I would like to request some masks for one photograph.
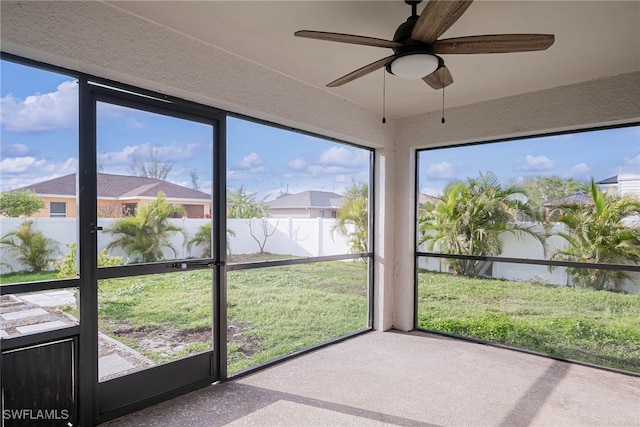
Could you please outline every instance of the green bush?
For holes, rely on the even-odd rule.
[[[27,220],[22,223],[18,229],[8,233],[1,238],[0,244],[7,246],[10,254],[16,258],[16,260],[25,265],[29,266],[29,271],[37,273],[46,269],[50,264],[55,254],[59,251],[58,246],[58,242],[50,238],[45,237],[42,231],[32,229],[33,221]]]
[[[66,245],[69,251],[64,257],[58,257],[55,262],[52,262],[52,265],[57,271],[57,278],[68,278],[77,276],[77,243],[68,243]],[[122,265],[122,257],[112,256],[108,255],[105,248],[98,253],[98,267],[106,267]]]
[[[35,191],[29,190],[24,190],[20,191],[11,191],[0,193],[0,213],[9,217],[29,216],[35,212],[45,208],[45,203],[43,199],[36,195]]]

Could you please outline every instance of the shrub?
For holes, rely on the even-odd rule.
[[[58,246],[58,242],[50,238],[45,237],[42,231],[34,230],[32,227],[33,221],[28,220],[23,222],[17,230],[8,233],[0,239],[0,244],[4,245],[8,247],[8,252],[18,260],[22,264],[29,266],[31,272],[37,273],[46,269],[50,264],[55,254],[59,251]]]
[[[77,276],[77,243],[68,243],[66,245],[69,251],[64,257],[59,257],[52,263],[52,265],[57,271],[57,278],[68,278]],[[98,267],[106,267],[122,265],[122,257],[112,256],[108,255],[105,248],[98,253]]]
[[[30,190],[23,190],[21,191],[9,191],[0,194],[0,213],[10,217],[28,216],[46,207],[44,200],[36,195],[36,193]]]

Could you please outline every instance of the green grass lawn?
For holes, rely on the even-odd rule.
[[[640,296],[548,285],[461,277],[438,273],[420,272],[418,288],[418,327],[426,329],[472,337],[567,358],[640,373]],[[234,271],[228,273],[228,371],[232,373],[255,365],[364,328],[367,322],[367,269],[365,263],[340,261]],[[104,280],[99,283],[100,330],[137,350],[158,364],[211,348],[210,324],[212,304],[211,272],[202,270]],[[47,272],[33,277],[20,273],[0,276],[0,284],[55,279],[55,273]]]
[[[228,370],[231,373],[367,327],[367,268],[363,262],[326,262],[322,263],[229,272],[227,281],[228,295]],[[202,270],[157,275],[101,280],[99,284],[99,330],[126,344],[157,363],[165,362],[211,348],[210,324],[212,315],[211,272]]]
[[[418,287],[418,326],[425,329],[467,336],[562,357],[640,373],[640,295],[618,294],[604,291],[508,281],[470,278],[438,273],[420,272]]]
[[[53,280],[57,279],[56,271],[44,271],[36,273],[26,272],[22,271],[20,272],[16,272],[4,274],[0,275],[0,285],[5,284],[11,284],[16,283],[42,281],[49,280]]]
[[[228,319],[230,323],[246,327],[241,333],[241,339],[230,341],[228,351],[228,369],[230,373],[324,342],[367,327],[367,266],[361,262],[341,262],[337,261],[231,272],[228,276]]]

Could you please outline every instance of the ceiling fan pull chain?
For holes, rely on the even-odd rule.
[[[445,89],[443,73],[441,71],[441,77],[440,75],[442,86],[442,116],[441,123],[444,124],[445,122],[444,112],[445,106]],[[443,66],[441,69],[442,69],[445,67]]]
[[[383,68],[383,112],[382,123],[385,124],[386,122],[386,72]]]

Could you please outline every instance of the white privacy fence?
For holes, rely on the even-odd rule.
[[[336,220],[327,218],[270,218],[266,221],[259,219],[228,219],[227,229],[236,235],[228,234],[230,252],[234,254],[249,254],[259,252],[259,245],[251,234],[264,244],[264,252],[306,257],[346,254],[350,250],[347,238],[332,230]],[[549,284],[566,285],[570,283],[566,269],[561,267],[550,270],[547,266],[493,262],[489,275],[494,278],[519,281],[536,281]],[[530,259],[548,259],[555,249],[567,247],[566,241],[557,235],[547,239],[547,251],[546,256],[540,243],[529,235],[521,239],[510,233],[505,233],[501,236],[503,243],[503,256],[508,257]],[[30,218],[33,222],[33,229],[42,231],[44,235],[58,242],[61,257],[68,252],[67,243],[75,243],[77,234],[77,223],[75,218]],[[197,233],[200,226],[207,223],[208,219],[193,219],[184,218],[170,220],[172,224],[181,227],[187,235],[186,241],[179,232],[172,236],[170,242],[177,252],[175,256],[169,248],[164,250],[165,259],[182,259],[201,256],[202,248],[194,245],[191,251],[187,251],[187,241]],[[6,248],[1,248],[0,252],[1,256],[0,273],[25,270],[26,266],[22,265],[7,253]],[[105,231],[118,219],[99,218],[98,225],[103,227],[103,231],[98,231],[98,250],[105,248],[115,237]],[[447,272],[446,260],[434,258],[426,259],[420,258],[419,267],[434,271]],[[0,218],[0,236],[17,229],[25,219],[19,218]],[[114,248],[107,253],[113,256],[122,256],[126,263],[127,258],[123,248]],[[629,281],[623,289],[631,293],[640,293],[640,287]],[[557,224],[553,231],[561,231],[563,226]]]
[[[565,267],[559,267],[551,269],[547,266],[542,265],[507,263],[493,262],[487,275],[492,278],[526,282],[536,282],[557,285],[570,285],[571,281]],[[551,236],[546,239],[546,254],[540,242],[533,237],[528,235],[520,238],[513,234],[504,232],[500,237],[503,243],[502,256],[511,258],[534,259],[549,259],[555,250],[567,248],[568,242],[560,236]],[[447,260],[443,258],[420,258],[419,267],[433,271],[448,272]],[[640,293],[640,286],[635,285],[632,281],[626,281],[622,288],[625,292],[634,293]],[[550,232],[567,231],[562,224],[555,224]],[[640,281],[640,274],[635,273],[636,281]],[[541,225],[536,231],[543,232]]]
[[[346,238],[333,230],[336,219],[316,218],[312,219],[300,218],[270,218],[266,220],[256,219],[227,219],[229,248],[232,254],[249,254],[259,252],[260,248],[252,234],[264,245],[264,251],[276,254],[284,254],[304,257],[347,254],[350,249]],[[58,242],[61,257],[70,251],[65,245],[75,243],[77,238],[77,222],[75,218],[27,218],[33,222],[32,228],[43,232],[45,236]],[[177,250],[176,255],[168,248],[164,250],[165,259],[180,259],[200,256],[202,248],[194,245],[189,252],[187,248],[187,241],[196,235],[200,227],[211,220],[182,218],[169,220],[172,224],[185,230],[186,240],[181,233],[174,233],[170,239],[170,243]],[[117,237],[105,232],[118,220],[111,218],[98,218],[98,225],[104,229],[98,232],[98,250],[101,250]],[[1,248],[2,262],[0,266],[0,273],[25,270],[26,266],[22,265],[9,254],[5,248]],[[0,237],[17,229],[23,222],[25,218],[0,218]],[[114,248],[107,253],[113,256],[122,256],[126,263],[127,257],[122,248]]]

